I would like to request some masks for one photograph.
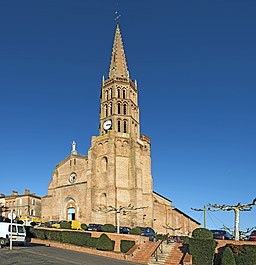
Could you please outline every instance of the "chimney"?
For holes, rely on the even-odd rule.
[[[30,190],[28,189],[24,189],[24,195],[29,195],[30,194]]]
[[[18,194],[18,192],[14,190],[12,192],[12,196],[17,196]]]

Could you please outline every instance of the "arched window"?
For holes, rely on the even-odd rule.
[[[120,89],[117,89],[117,97],[120,98],[121,97],[121,93]]]
[[[74,207],[70,207],[67,209],[68,215],[68,220],[75,220],[75,208]]]
[[[107,157],[103,157],[101,163],[101,168],[102,172],[103,172],[107,171],[108,163]]]
[[[118,114],[121,114],[121,104],[119,102],[117,106],[118,106]]]
[[[127,90],[123,89],[123,97],[125,100],[126,96],[126,91]]]
[[[105,100],[108,100],[108,91],[106,89],[105,94]]]
[[[117,128],[118,132],[121,132],[121,121],[119,119],[117,122]]]
[[[126,102],[123,106],[123,114],[126,115],[127,113],[127,106]]]
[[[109,116],[108,115],[108,108],[107,104],[104,106],[105,110],[105,117]]]
[[[127,133],[127,121],[125,119],[123,124],[124,128],[124,133]]]
[[[138,113],[137,108],[134,108],[134,116],[136,120],[138,117]]]
[[[110,100],[112,97],[112,88],[110,88],[109,93]]]
[[[112,115],[112,103],[110,103],[109,106],[110,115]]]

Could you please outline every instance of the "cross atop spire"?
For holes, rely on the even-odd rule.
[[[112,52],[111,62],[109,72],[109,78],[117,78],[115,77],[125,78],[129,79],[129,74],[127,66],[125,54],[122,39],[120,29],[118,24],[117,23],[115,34],[113,47]]]

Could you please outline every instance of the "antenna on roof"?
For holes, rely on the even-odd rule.
[[[117,25],[119,20],[119,19],[121,16],[119,13],[119,1],[117,0],[117,8],[115,12],[115,18]]]

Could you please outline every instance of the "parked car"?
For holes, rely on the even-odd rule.
[[[212,234],[213,234],[213,238],[219,240],[231,240],[233,239],[232,235],[228,232],[224,230],[211,230]]]
[[[253,230],[250,235],[248,239],[248,240],[252,241],[256,241],[256,230]]]
[[[132,228],[126,227],[120,227],[119,230],[121,234],[129,234],[131,229]]]
[[[100,224],[89,224],[87,228],[87,231],[95,231],[102,232],[102,225]]]
[[[156,234],[154,230],[152,230],[154,229],[150,227],[146,227],[143,231],[141,235],[144,236],[150,237],[149,238],[150,241],[155,241],[156,239]]]

